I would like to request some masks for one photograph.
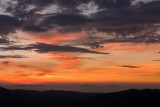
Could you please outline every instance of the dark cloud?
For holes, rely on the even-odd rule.
[[[14,27],[20,26],[21,23],[20,22],[17,18],[8,16],[6,15],[0,15],[0,26],[4,26],[9,27],[7,26],[11,27],[9,26]]]
[[[9,16],[5,15],[0,15],[0,34],[2,38],[1,37],[2,42],[3,40],[6,41],[7,39],[6,40],[6,35],[7,35],[12,32],[12,33],[15,32],[15,29],[21,26],[21,21],[14,17]]]
[[[46,32],[48,30],[41,27],[42,26],[32,25],[28,25],[24,27],[23,30],[23,31],[36,32],[40,32],[38,33],[42,32]]]
[[[83,24],[88,22],[90,20],[86,20],[88,19],[84,16],[82,15],[70,15],[56,14],[58,15],[49,16],[51,17],[46,17],[42,23],[42,26],[44,24],[45,25],[49,23],[50,21],[50,23],[54,23],[55,25],[62,26],[62,27],[65,26],[74,26],[83,25]]]
[[[1,36],[0,43],[1,44],[9,44],[10,41],[9,40],[6,35],[0,35]]]
[[[152,15],[159,16],[160,12],[159,8],[160,10],[160,1],[158,0],[155,1],[151,1],[147,3],[142,2],[138,2],[137,4],[137,8],[138,7],[136,11],[138,12],[136,13],[142,13],[144,15],[148,16],[149,15],[154,16]]]
[[[2,66],[6,66],[9,67],[14,63],[11,61],[2,61],[1,64]]]
[[[75,52],[86,53],[101,54],[108,54],[110,53],[106,53],[93,51],[86,49],[77,47],[65,46],[61,46],[48,44],[42,43],[35,43],[37,44],[33,44],[26,46],[11,46],[3,48],[0,49],[3,50],[32,50],[36,51],[40,53],[57,52]]]
[[[70,7],[71,8],[79,5],[83,3],[87,3],[92,0],[68,0],[70,1],[66,0],[18,0],[19,2],[24,3],[27,5],[31,5],[29,4],[40,6],[48,6],[53,4],[58,5],[65,7],[69,7],[68,8]]]
[[[22,24],[20,29],[24,31],[31,32],[39,33],[46,32],[53,29],[57,30],[60,33],[64,33],[77,32],[86,31],[87,33],[93,31],[104,33],[105,33],[113,38],[103,38],[103,40],[97,42],[96,40],[85,44],[90,45],[94,48],[101,47],[100,44],[108,42],[136,42],[155,43],[160,42],[160,36],[157,32],[160,28],[159,24],[160,22],[160,1],[150,1],[146,3],[142,2],[142,1],[132,5],[133,0],[17,0],[13,0],[18,2],[13,4],[13,1],[9,2],[6,11],[15,17],[5,16],[0,16],[0,23],[1,21],[0,27],[3,26],[0,30],[0,34],[7,34],[10,32],[14,32],[16,28]],[[94,2],[94,6],[98,5],[98,11],[90,15],[86,15],[82,14],[82,9],[77,7],[82,4],[86,4]],[[58,11],[50,14],[46,13],[40,13],[45,9],[52,5],[57,5],[61,11],[59,13]],[[89,10],[89,7],[85,6],[86,11]],[[21,21],[17,20],[20,19]]]
[[[131,2],[134,0],[94,0],[97,5],[98,5],[100,9],[109,8],[122,8],[131,6]]]
[[[119,67],[131,68],[142,68],[138,66],[125,65],[123,65]]]
[[[37,14],[37,12],[41,12],[44,9],[51,5],[55,5],[60,6],[59,9],[63,8],[67,8],[75,10],[77,6],[81,4],[87,3],[91,0],[68,0],[70,1],[66,0],[16,0],[12,1],[8,3],[9,5],[7,9],[5,10],[8,12],[12,13],[14,16],[25,19],[26,21],[26,19],[29,20],[27,19],[31,17],[29,16],[35,16],[33,15]],[[14,1],[17,1],[17,4],[14,3]],[[33,8],[29,9],[30,7],[28,6],[33,6],[31,7]]]
[[[12,62],[10,61],[3,61],[1,62],[3,65],[10,66],[11,63],[12,65]]]
[[[73,15],[63,14],[52,14],[50,15],[43,15],[45,16],[41,17],[41,21],[37,25],[33,23],[29,25],[25,26],[24,26],[23,30],[25,31],[36,32],[45,32],[52,29],[55,29],[61,32],[61,33],[64,32],[71,32],[82,31],[82,26],[85,26],[89,21],[86,16],[82,15],[72,14]]]
[[[160,60],[153,60],[151,61],[155,61],[159,62]]]
[[[19,55],[0,55],[0,58],[26,58],[26,57]]]
[[[8,2],[8,7],[6,8],[6,12],[8,12],[12,14],[14,16],[18,18],[20,18],[27,21],[29,17],[34,16],[36,13],[37,12],[42,10],[44,8],[39,7],[31,8],[33,9],[28,9],[32,4],[29,3],[32,1],[28,0],[17,0],[19,1],[15,0],[13,1]],[[17,3],[16,4],[13,2],[17,1]],[[36,0],[32,0],[34,1]]]

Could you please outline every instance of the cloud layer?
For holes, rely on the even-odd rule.
[[[26,58],[26,57],[19,55],[0,55],[0,58],[5,58],[3,59],[8,58]]]
[[[40,53],[44,53],[55,52],[75,52],[86,53],[101,54],[108,54],[110,53],[106,53],[93,51],[86,49],[77,47],[65,46],[61,46],[48,44],[42,43],[35,43],[37,44],[32,44],[24,46],[20,46],[19,44],[19,46],[15,46],[1,47],[0,49],[3,50],[7,51],[10,50],[33,50]],[[21,57],[19,56],[7,56],[10,57]],[[1,56],[4,57],[8,57],[6,56]]]
[[[102,44],[108,42],[138,42],[155,43],[159,42],[160,38],[158,31],[159,30],[160,16],[160,0],[145,2],[140,1],[135,4],[133,2],[136,0],[68,0],[27,0],[15,0],[11,1],[5,2],[5,12],[10,15],[6,15],[0,14],[0,35],[7,35],[14,32],[19,29],[25,32],[43,33],[47,32],[51,30],[55,30],[61,33],[67,33],[82,32],[82,31],[86,32],[90,35],[91,32],[104,33],[108,36],[104,38],[97,43],[94,42],[94,44]],[[87,12],[90,10],[97,5],[97,10],[91,13]],[[92,45],[91,44],[87,37],[84,39],[88,40],[88,44]],[[92,42],[97,40],[95,38]],[[86,10],[86,14],[82,14],[85,12]],[[101,35],[97,36],[101,38]],[[93,6],[88,6],[91,5]],[[5,40],[7,39],[2,39]]]

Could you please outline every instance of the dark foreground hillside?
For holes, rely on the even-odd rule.
[[[118,92],[112,93],[81,93],[77,92],[59,91],[36,91],[16,90],[9,90],[4,88],[0,88],[0,107],[160,107],[160,90],[131,90]]]

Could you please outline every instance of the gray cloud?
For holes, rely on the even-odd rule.
[[[94,0],[95,2],[99,7],[101,9],[108,8],[106,9],[111,8],[123,8],[131,6],[131,2],[134,0]]]
[[[151,61],[155,61],[159,62],[160,60],[153,60]]]
[[[6,12],[10,13],[13,17],[10,16],[0,15],[0,22],[2,22],[0,25],[1,28],[0,33],[3,34],[8,34],[9,32],[13,32],[18,28],[24,31],[29,32],[42,33],[54,29],[62,33],[79,32],[84,31],[89,32],[93,31],[105,33],[112,37],[112,39],[108,39],[104,38],[98,44],[96,40],[88,43],[89,45],[93,45],[93,47],[101,47],[98,45],[108,42],[136,42],[155,43],[159,43],[160,37],[157,32],[160,28],[159,24],[160,22],[160,1],[150,1],[146,3],[142,2],[137,2],[136,4],[132,5],[133,0],[68,0],[29,0],[15,0],[8,3],[8,7],[6,7]],[[98,10],[91,15],[85,16],[87,15],[82,14],[82,10],[78,7],[81,6],[87,8],[84,4],[88,4],[94,2],[95,6],[98,6]],[[61,11],[56,13],[55,12],[50,14],[46,13],[40,13],[45,9],[52,5],[57,5]],[[130,37],[131,34],[134,37]],[[17,1],[17,3],[13,2]]]
[[[7,65],[9,66],[11,62],[12,63],[11,61],[2,61],[2,64]]]
[[[86,49],[77,47],[65,46],[61,46],[48,44],[42,43],[35,43],[37,44],[33,44],[26,46],[14,46],[4,47],[0,49],[2,50],[6,50],[4,51],[11,50],[33,50],[40,53],[56,52],[75,52],[86,53],[101,54],[108,54],[110,53],[105,53],[101,52],[93,51]]]
[[[0,55],[0,58],[27,58],[27,57],[19,55]]]
[[[14,33],[16,29],[20,27],[21,25],[21,21],[14,17],[9,16],[5,15],[0,15],[0,35],[1,39],[0,37],[0,43],[9,43],[9,41],[7,35],[10,33]]]
[[[123,65],[119,67],[131,68],[142,68],[138,66],[125,65]]]

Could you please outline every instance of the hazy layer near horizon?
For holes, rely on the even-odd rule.
[[[60,84],[45,84],[29,85],[22,84],[20,85],[15,85],[17,84],[11,85],[12,84],[7,85],[1,84],[0,86],[10,89],[17,89],[34,90],[38,90],[42,91],[47,90],[57,90],[70,91],[87,92],[115,92],[124,90],[133,89],[160,89],[160,84],[130,84],[122,83],[124,84],[120,83],[108,83],[104,84],[106,83],[100,83],[102,84],[98,83],[94,84],[95,83],[87,83],[89,84],[85,83],[86,84],[82,83],[76,84],[69,83],[71,84],[66,83],[62,83]]]

